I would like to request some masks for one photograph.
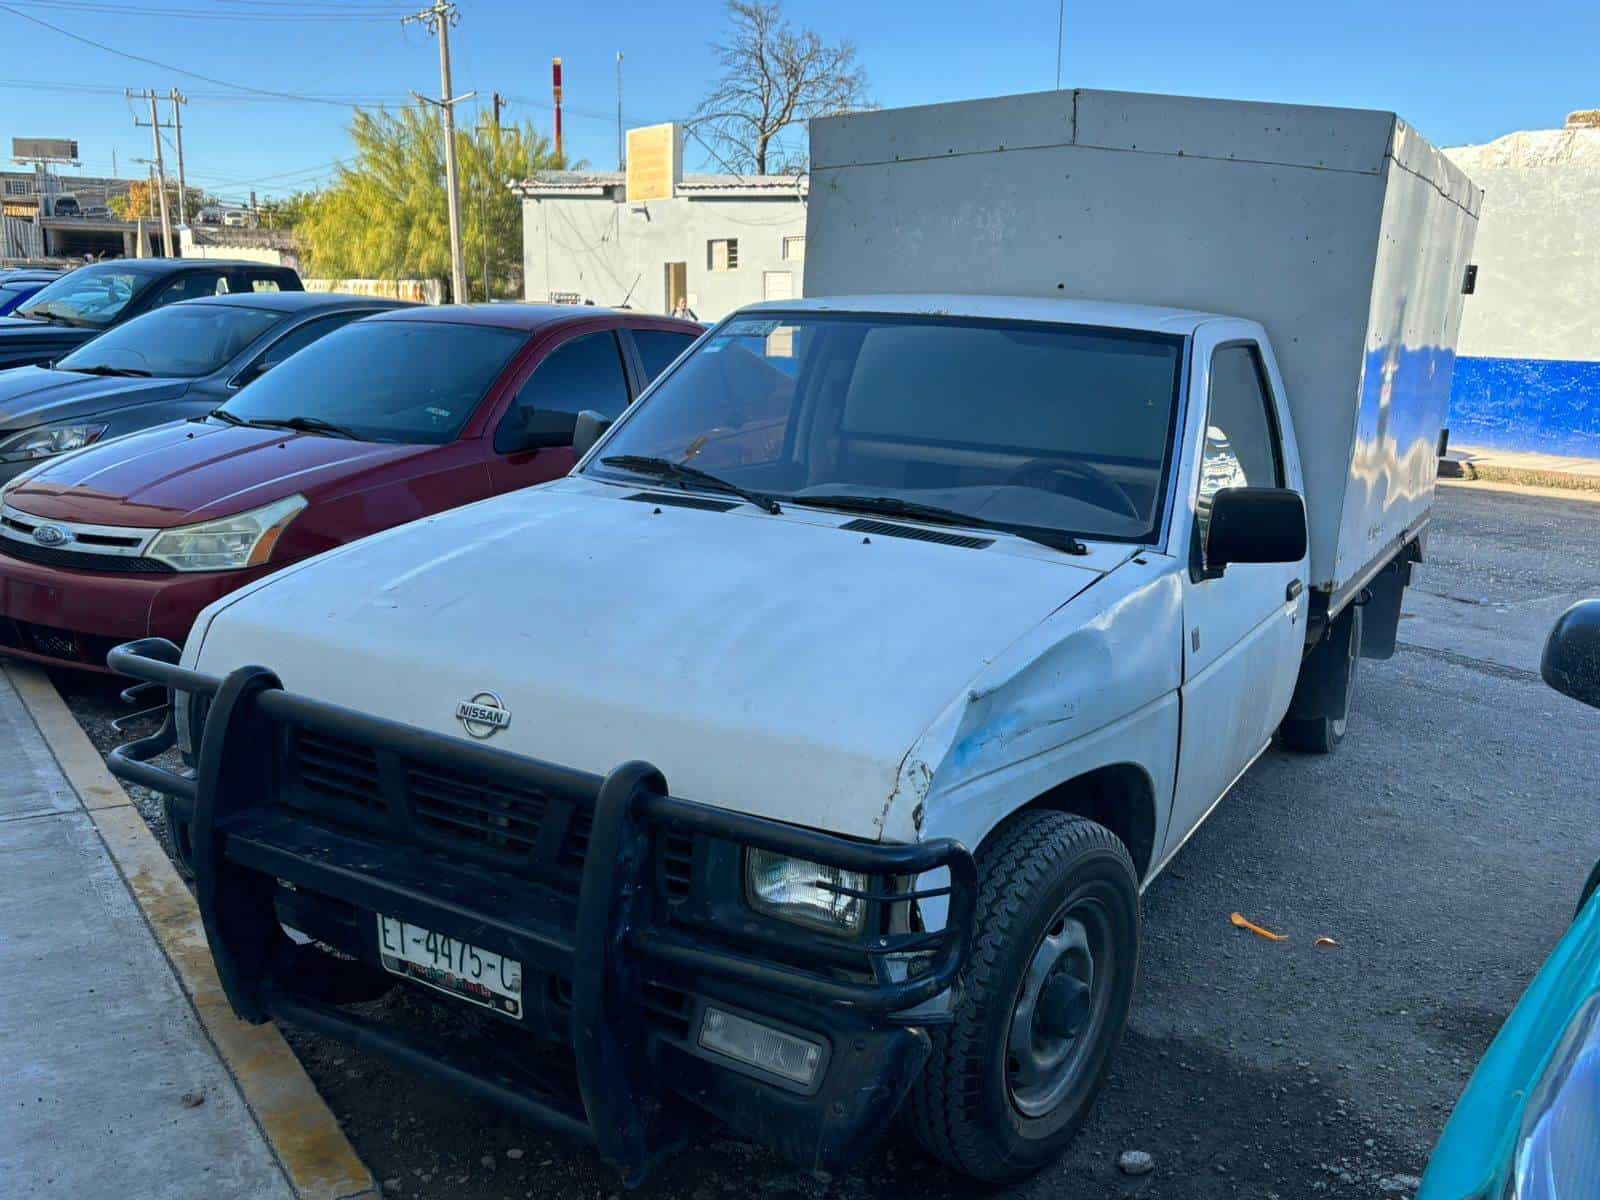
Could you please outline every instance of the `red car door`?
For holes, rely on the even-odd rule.
[[[517,391],[511,403],[488,435],[493,441],[489,464],[492,487],[497,494],[557,478],[569,472],[575,460],[569,444],[577,413],[592,409],[614,419],[626,409],[632,394],[622,344],[615,329],[574,331],[544,354]],[[526,448],[523,432],[535,428],[548,444]]]

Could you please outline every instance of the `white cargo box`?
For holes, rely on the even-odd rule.
[[[1155,304],[1251,318],[1265,325],[1280,365],[1302,455],[1311,530],[1312,581],[1340,609],[1368,575],[1426,523],[1432,501],[1439,433],[1446,417],[1463,288],[1482,191],[1393,113],[1078,90],[864,113],[813,121],[805,292],[810,296],[895,292],[1048,296]]]

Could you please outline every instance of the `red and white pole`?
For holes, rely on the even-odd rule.
[[[552,74],[554,105],[554,148],[557,158],[561,160],[563,153],[562,110],[562,59],[556,56],[552,63]]]

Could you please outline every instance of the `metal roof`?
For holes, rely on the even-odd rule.
[[[678,182],[675,195],[692,197],[761,195],[770,196],[787,192],[804,196],[809,190],[809,178],[804,175],[742,175],[730,174],[685,175]],[[513,191],[522,196],[605,195],[610,189],[626,186],[626,175],[622,172],[546,171],[510,185]]]

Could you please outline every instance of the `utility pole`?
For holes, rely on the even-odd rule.
[[[177,158],[178,190],[177,194],[178,222],[180,226],[188,224],[184,159],[180,106],[187,103],[187,99],[174,87],[170,92],[173,114]]]
[[[149,125],[152,130],[158,184],[159,206],[163,237],[164,257],[173,257],[172,228],[165,189],[164,159],[161,142],[160,129],[167,127],[160,120],[156,109],[157,95],[152,89],[137,94],[126,88],[125,95],[130,99],[137,98],[146,100],[149,104],[150,118]],[[135,125],[141,127],[145,124],[135,117]]]
[[[506,102],[504,97],[497,91],[492,93],[493,116],[493,122],[497,132],[501,125],[501,111]]]
[[[441,97],[437,100],[413,92],[419,101],[441,108],[443,121],[448,213],[452,266],[452,298],[455,303],[467,303],[465,263],[462,240],[455,138],[454,105],[477,94],[473,92],[460,96],[452,95],[451,70],[449,48],[449,28],[460,20],[453,0],[436,0],[432,6],[402,20],[402,24],[421,22],[438,37],[440,50]]]
[[[616,56],[616,84],[617,118],[618,172],[626,171],[626,160],[623,121],[622,92],[622,70],[624,54],[619,51]]]

